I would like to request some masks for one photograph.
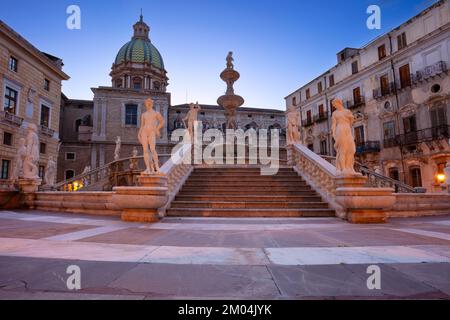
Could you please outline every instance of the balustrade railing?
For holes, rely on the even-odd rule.
[[[18,126],[21,126],[23,122],[24,119],[20,117],[6,111],[0,111],[0,119]]]

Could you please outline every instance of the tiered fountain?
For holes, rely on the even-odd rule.
[[[244,104],[244,99],[240,96],[234,94],[234,90],[233,86],[236,81],[240,78],[240,74],[234,69],[232,53],[230,51],[226,59],[227,63],[226,69],[220,74],[221,79],[227,84],[226,94],[218,98],[217,103],[225,109],[225,113],[227,120],[226,129],[237,129],[236,114],[236,109]]]

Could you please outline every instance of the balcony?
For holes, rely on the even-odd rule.
[[[425,82],[430,79],[433,79],[434,77],[443,75],[447,74],[448,69],[445,61],[440,61],[432,65],[428,66],[423,69],[418,71],[414,74],[411,74],[411,80],[413,84],[418,84],[425,81]]]
[[[304,127],[308,127],[313,125],[314,123],[315,122],[311,119],[304,119],[306,120],[302,120],[302,126]]]
[[[365,97],[362,96],[357,99],[353,101],[347,101],[346,104],[347,109],[353,110],[365,105]]]
[[[314,123],[318,123],[326,121],[328,118],[328,112],[324,112],[314,115],[313,120]]]
[[[20,127],[22,124],[24,119],[20,117],[6,111],[0,111],[0,119],[4,121]]]
[[[383,87],[378,88],[374,90],[373,91],[373,97],[378,100],[388,96],[393,95],[396,91],[396,85],[394,82],[390,82],[389,84]]]
[[[381,148],[380,147],[380,141],[367,141],[356,145],[356,154],[361,155],[359,154],[368,153],[373,153],[380,152]]]
[[[40,128],[40,133],[47,136],[52,137],[53,137],[55,131],[47,127],[48,126],[41,125]]]
[[[423,142],[429,142],[444,139],[450,139],[450,126],[446,125],[442,125],[440,126],[434,127],[398,135],[394,138],[384,140],[384,147],[387,148],[398,146],[403,146],[414,145]]]

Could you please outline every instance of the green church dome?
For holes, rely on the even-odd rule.
[[[155,46],[151,42],[149,39],[141,38],[134,38],[124,45],[119,51],[116,57],[115,62],[116,65],[120,64],[124,62],[142,63],[146,63],[150,64],[156,68],[163,70],[165,70],[163,60],[161,55]]]

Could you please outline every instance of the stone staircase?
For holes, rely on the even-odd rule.
[[[197,217],[201,216],[208,217],[335,217],[335,212],[321,198],[292,168],[284,167],[275,176],[261,176],[259,166],[240,167],[236,166],[223,167],[196,167],[172,203],[167,211],[167,215],[185,217],[190,216]]]

